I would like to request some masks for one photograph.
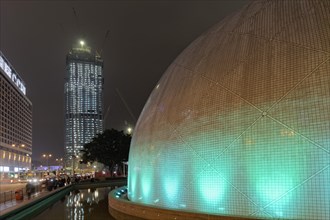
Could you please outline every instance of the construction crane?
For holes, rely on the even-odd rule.
[[[127,111],[133,120],[135,124],[136,120],[137,121],[135,116],[129,107],[127,103],[124,98],[120,92],[118,88],[115,89],[115,90],[120,99],[124,105]],[[110,107],[109,105],[104,116],[104,122],[106,122],[106,120],[109,114]],[[126,124],[127,124],[126,120],[125,123]]]
[[[137,121],[136,118],[129,107],[127,103],[123,97],[117,87],[116,89],[115,89],[117,93],[124,105],[126,109],[132,118],[135,123]]]
[[[105,46],[106,41],[108,37],[110,31],[109,28],[106,32],[104,39],[102,43],[102,45],[100,51],[99,56],[101,56],[104,48]]]

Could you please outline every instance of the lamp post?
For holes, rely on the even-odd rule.
[[[126,176],[126,166],[128,166],[128,161],[124,161],[122,162],[123,164],[123,174],[125,178]]]
[[[57,172],[61,172],[60,171],[63,167],[62,163],[63,159],[64,158],[57,158],[55,159],[58,164]]]
[[[49,172],[49,158],[52,157],[52,154],[43,154],[43,157],[46,158],[47,164],[47,169]]]
[[[62,165],[63,158],[56,158],[56,162],[60,165]]]
[[[72,165],[71,175],[74,176],[75,172],[75,164],[76,156],[77,155],[73,154],[68,158],[71,159]]]
[[[58,163],[59,167],[62,166],[61,168],[63,168],[63,164],[62,161],[63,163],[63,158],[56,158],[56,162]]]

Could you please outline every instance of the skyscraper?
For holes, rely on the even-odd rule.
[[[65,96],[65,153],[66,163],[70,168],[75,166],[73,158],[77,158],[84,144],[89,142],[97,133],[101,133],[103,130],[103,105],[102,101],[103,81],[103,61],[101,57],[92,52],[90,47],[86,46],[82,40],[79,45],[72,48],[66,58],[67,74],[65,80],[64,92]]]

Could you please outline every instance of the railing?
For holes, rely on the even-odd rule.
[[[26,188],[24,187],[25,188],[20,188],[13,190],[2,192],[0,192],[0,203],[12,202],[16,200],[16,192],[21,193],[22,193],[23,198],[26,197],[27,197]],[[40,186],[42,185],[35,185],[31,193],[31,197],[32,197],[36,194],[43,191],[44,189]]]
[[[13,191],[8,191],[4,192],[1,192],[0,195],[0,203],[4,203],[8,201],[11,201],[15,199],[15,192]]]

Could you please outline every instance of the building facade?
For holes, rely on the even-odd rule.
[[[79,164],[74,162],[76,159],[71,158],[79,158],[81,148],[82,150],[84,144],[90,142],[95,135],[103,131],[103,102],[102,98],[103,94],[103,60],[98,56],[92,52],[90,47],[85,46],[82,41],[79,46],[73,48],[66,57],[67,75],[65,81],[64,91],[65,97],[65,155],[67,167],[75,167]]]
[[[8,181],[17,179],[19,174],[28,170],[31,169],[32,141],[32,104],[26,95],[26,89],[25,84],[1,51],[0,52],[0,181]]]
[[[330,5],[328,0],[311,1],[307,0],[293,1],[289,0],[275,1],[252,1],[237,13],[225,19],[195,40],[169,67],[155,87],[140,116],[133,135],[129,157],[128,198],[131,202],[167,209],[226,216],[267,219],[330,219],[330,46]]]

